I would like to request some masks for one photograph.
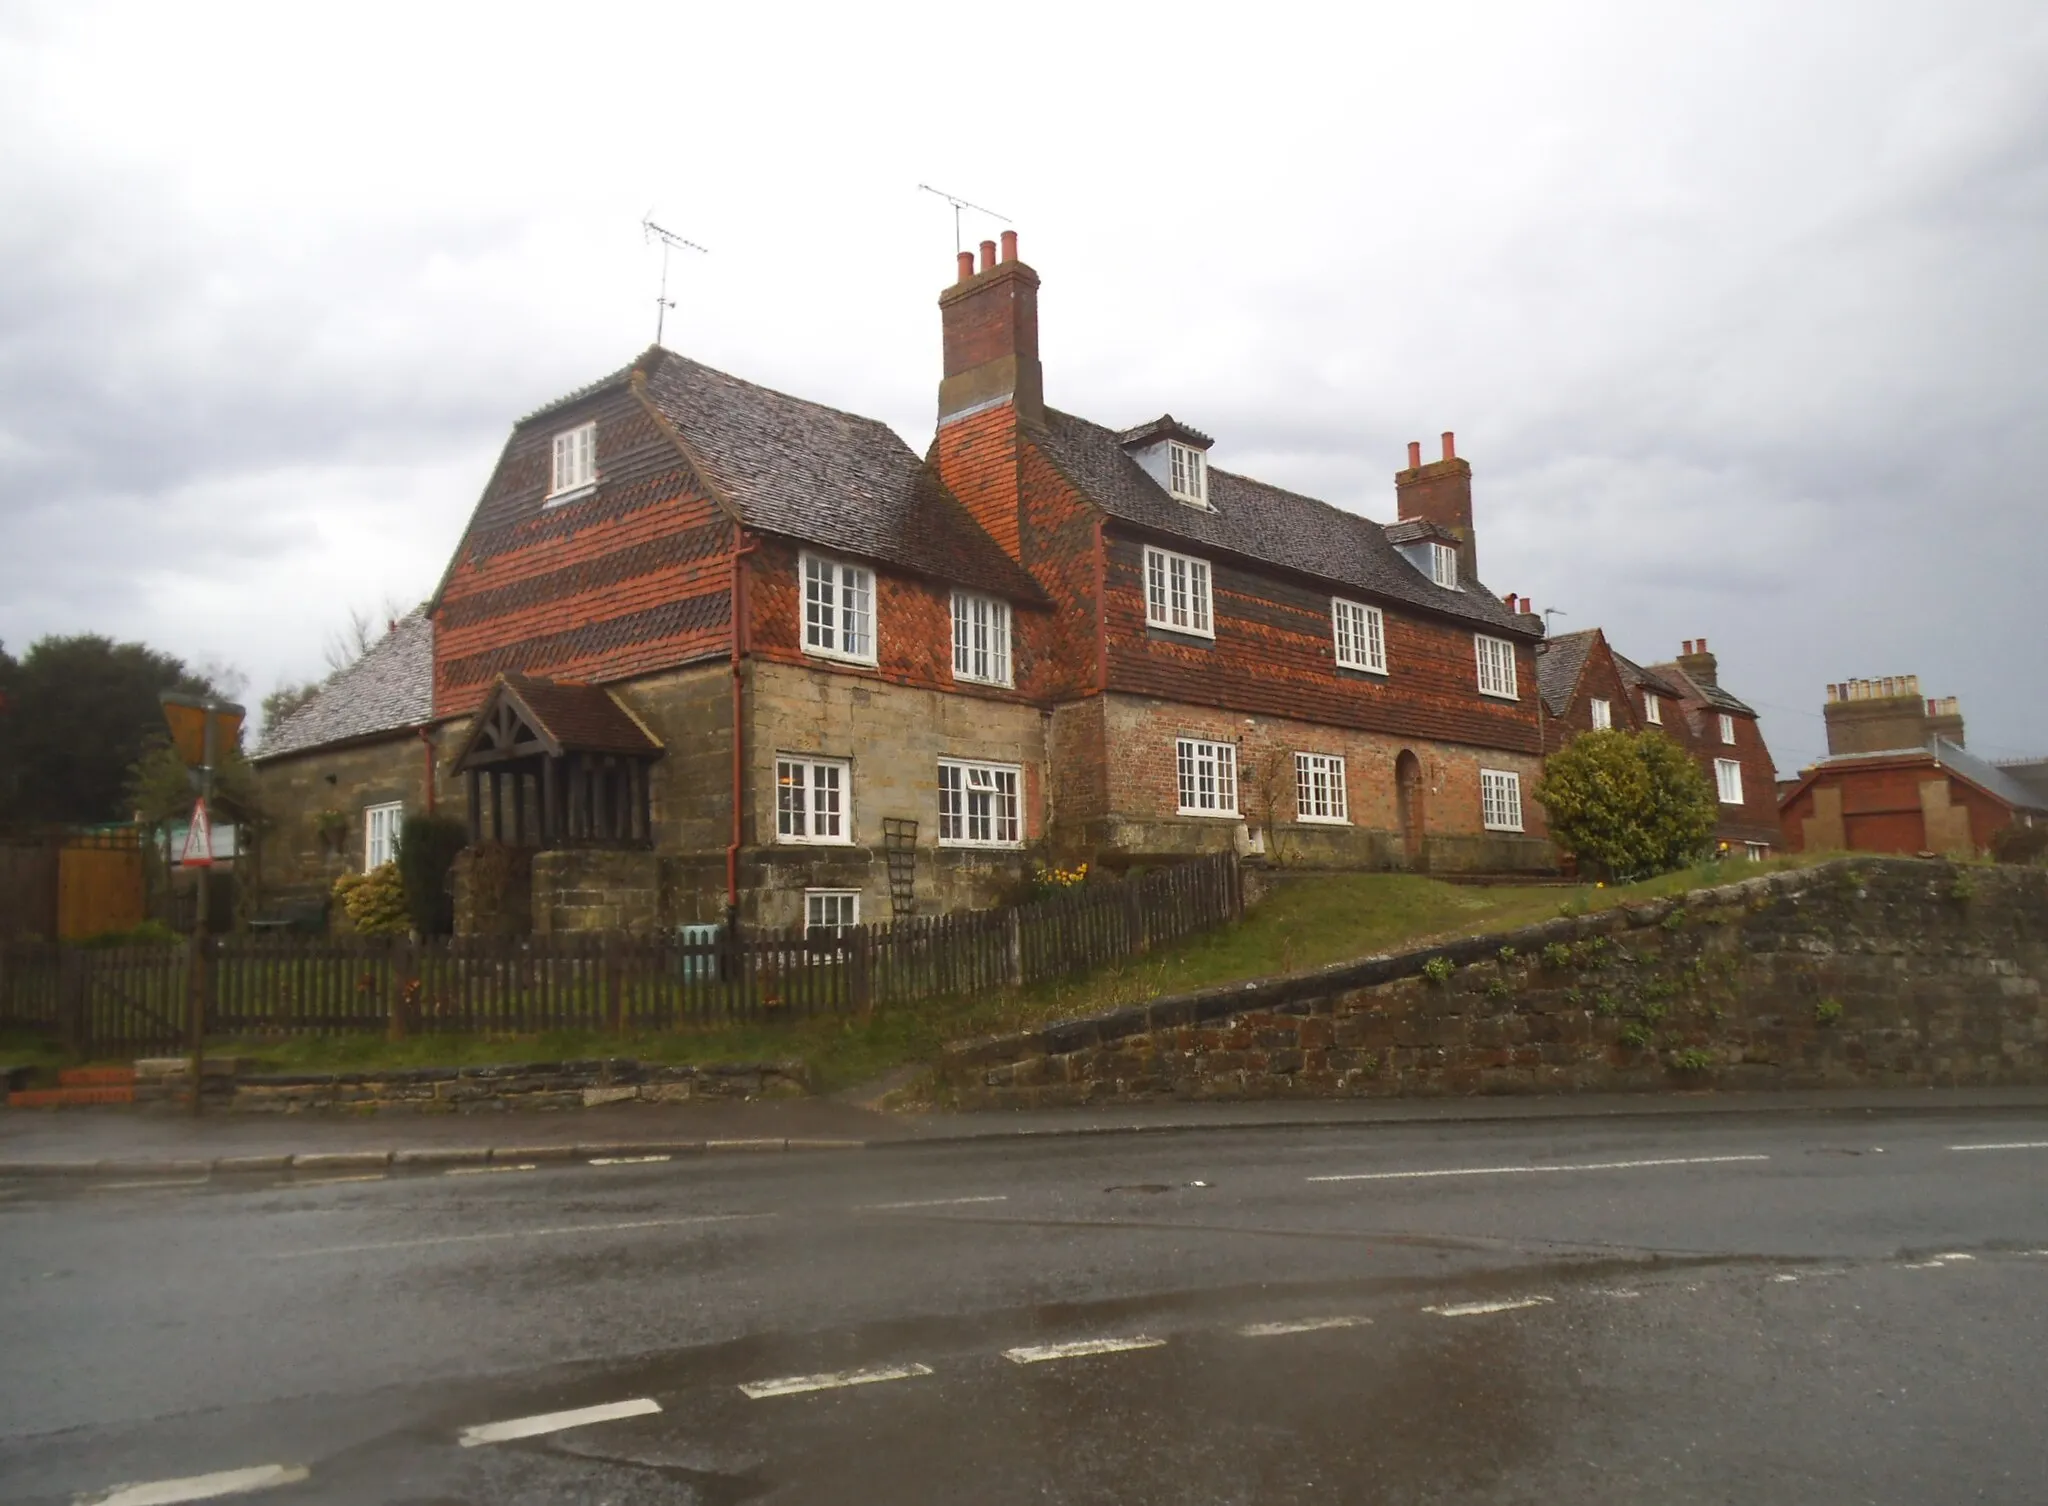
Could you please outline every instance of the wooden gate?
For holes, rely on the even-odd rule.
[[[116,931],[128,931],[141,924],[146,915],[142,850],[137,827],[67,836],[57,856],[57,934],[60,939],[75,940]]]

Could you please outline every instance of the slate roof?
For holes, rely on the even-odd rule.
[[[2007,770],[1973,755],[1960,745],[1936,735],[1926,746],[1833,755],[1821,758],[1801,772],[1799,787],[1803,787],[1823,772],[1886,759],[1928,759],[2014,808],[2048,813],[2048,794],[2032,789]]]
[[[1158,418],[1118,433],[1117,438],[1120,444],[1129,447],[1141,447],[1166,438],[1177,439],[1206,451],[1214,445],[1213,438],[1178,421],[1169,413]]]
[[[1425,541],[1440,541],[1453,544],[1458,542],[1456,534],[1448,528],[1426,519],[1411,519],[1385,525],[1382,530],[1389,542],[1395,546]]]
[[[433,625],[420,609],[398,620],[395,628],[377,641],[357,663],[329,678],[312,698],[264,732],[253,757],[259,761],[330,744],[412,728],[433,720]]]
[[[1050,408],[1032,438],[1073,483],[1113,517],[1154,532],[1318,578],[1381,598],[1456,617],[1525,639],[1540,636],[1508,611],[1504,602],[1477,581],[1463,582],[1463,590],[1437,586],[1399,556],[1378,523],[1321,501],[1212,467],[1208,470],[1209,511],[1176,502],[1125,451],[1118,432]]]
[[[1639,691],[1646,688],[1659,695],[1675,701],[1684,699],[1688,693],[1685,689],[1663,675],[1638,664],[1612,649],[1610,644],[1610,651],[1623,681],[1630,689]]]
[[[2048,808],[2048,758],[2016,761],[2006,761],[1995,765],[2001,772],[2034,793],[2040,807]]]
[[[1014,600],[1042,602],[1045,596],[1034,580],[977,523],[934,472],[887,425],[746,382],[658,347],[635,364],[646,371],[646,395],[681,435],[708,481],[739,509],[746,526],[894,564],[910,572],[980,589]]]
[[[1597,628],[1548,637],[1538,652],[1539,690],[1550,713],[1561,717],[1567,712],[1595,639],[1601,634]]]
[[[1756,717],[1757,713],[1745,703],[1718,685],[1708,685],[1696,680],[1675,663],[1665,663],[1653,667],[1656,673],[1677,686],[1684,687],[1683,693],[1689,698],[1698,699],[1717,709]]]

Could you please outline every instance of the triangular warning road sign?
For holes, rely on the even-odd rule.
[[[213,865],[210,818],[204,796],[197,799],[190,819],[180,860],[182,867],[207,867]]]

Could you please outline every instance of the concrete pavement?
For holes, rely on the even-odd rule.
[[[264,1497],[297,1501],[1239,1501],[1938,1502],[2040,1499],[2048,1458],[2037,1417],[2048,1317],[2048,1109],[1928,1104],[1916,1114],[1880,1110],[1381,1120],[1370,1124],[926,1141],[910,1154],[735,1156],[397,1175],[1,1181],[0,1500],[115,1500],[114,1486],[269,1470]]]

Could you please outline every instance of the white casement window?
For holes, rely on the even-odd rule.
[[[1590,698],[1589,703],[1591,726],[1594,730],[1609,730],[1612,726],[1611,704],[1606,698]]]
[[[850,890],[812,890],[805,890],[805,921],[807,933],[813,936],[823,935],[838,936],[844,929],[859,925],[859,892]]]
[[[1735,721],[1731,715],[1723,713],[1719,715],[1719,730],[1721,742],[1725,745],[1732,745],[1736,742]]]
[[[1647,723],[1653,725],[1662,725],[1663,721],[1660,698],[1653,693],[1646,691],[1643,696],[1644,716]]]
[[[1180,814],[1236,817],[1238,813],[1236,764],[1237,747],[1229,743],[1183,738],[1176,742],[1179,807]]]
[[[1383,614],[1379,608],[1333,598],[1332,606],[1336,661],[1337,666],[1383,674],[1387,671]]]
[[[595,461],[595,422],[590,422],[555,435],[553,439],[551,483],[548,496],[551,501],[593,486],[596,480]]]
[[[1144,552],[1148,625],[1184,633],[1214,637],[1209,566],[1208,562],[1147,546]]]
[[[1771,849],[1768,844],[1756,842],[1745,842],[1745,854],[1748,861],[1761,862],[1768,858]]]
[[[1169,441],[1169,492],[1175,499],[1200,507],[1208,507],[1206,456],[1202,450],[1176,441]]]
[[[1018,847],[1022,841],[1020,798],[1021,768],[1011,765],[983,764],[941,760],[939,766],[939,838],[941,846]]]
[[[953,669],[955,678],[999,685],[1011,685],[1010,611],[1006,601],[958,590],[952,594]]]
[[[1482,694],[1510,699],[1518,699],[1516,663],[1513,645],[1507,641],[1484,635],[1474,635],[1478,675],[1478,688]]]
[[[1481,769],[1482,825],[1489,830],[1518,832],[1523,830],[1519,774],[1512,772]]]
[[[404,814],[403,803],[389,803],[366,807],[364,812],[365,836],[365,871],[372,870],[396,860]]]
[[[1345,762],[1343,757],[1299,752],[1295,756],[1297,787],[1297,821],[1348,824],[1348,808],[1345,778]]]
[[[1716,783],[1719,801],[1724,804],[1739,805],[1744,803],[1741,764],[1735,759],[1716,759],[1715,764]]]
[[[874,611],[874,575],[870,569],[805,552],[801,557],[800,567],[803,583],[803,646],[806,653],[867,664],[877,663]]]
[[[777,836],[779,841],[797,843],[850,844],[852,840],[849,804],[851,766],[847,761],[797,758],[777,758]]]
[[[1432,543],[1428,546],[1431,580],[1438,586],[1453,589],[1458,589],[1458,556],[1456,548],[1439,543]]]

